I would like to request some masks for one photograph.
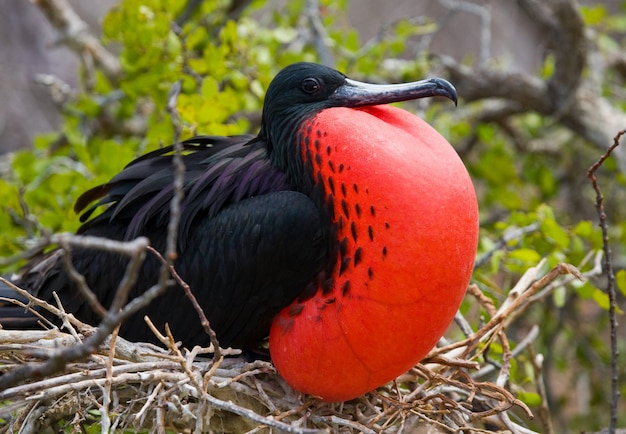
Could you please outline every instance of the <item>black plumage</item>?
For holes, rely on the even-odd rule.
[[[301,63],[283,69],[270,84],[265,101],[259,135],[225,137],[201,136],[183,142],[185,173],[175,269],[194,292],[222,346],[242,347],[254,344],[267,336],[273,316],[297,298],[301,300],[314,296],[316,289],[332,281],[331,271],[342,254],[331,219],[334,214],[332,193],[323,191],[323,183],[316,182],[314,161],[302,151],[314,137],[300,128],[306,120],[325,108],[340,106],[357,107],[425,96],[441,95],[456,98],[452,86],[437,78],[423,83],[412,93],[389,86],[372,98],[369,87],[347,79],[342,73],[320,65]],[[80,233],[124,241],[145,235],[159,252],[164,252],[171,201],[174,191],[173,146],[149,153],[133,161],[108,183],[89,190],[78,199],[75,210],[82,213]],[[173,288],[122,324],[120,334],[131,340],[155,340],[142,319],[147,313],[159,328],[168,321],[175,336],[188,346],[209,343],[199,319],[180,288]],[[58,249],[31,262],[12,281],[38,297],[51,302],[53,291],[57,292],[66,310],[86,322],[96,324],[101,320],[77,291],[65,272]],[[96,250],[75,248],[72,253],[73,264],[105,307],[110,306],[128,261],[126,257]],[[157,259],[148,255],[130,297],[137,296],[156,283],[160,265]],[[27,319],[6,306],[0,306],[0,322],[5,326],[23,327]],[[12,290],[0,284],[0,296],[15,297]]]

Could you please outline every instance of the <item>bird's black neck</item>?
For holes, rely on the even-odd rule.
[[[286,174],[288,181],[294,190],[311,195],[314,185],[312,165],[310,159],[302,149],[308,145],[310,132],[305,131],[307,120],[316,115],[307,110],[300,112],[292,110],[289,114],[280,114],[277,118],[283,120],[279,122],[274,122],[269,125],[264,122],[259,135],[259,139],[265,141],[269,159],[274,166]]]

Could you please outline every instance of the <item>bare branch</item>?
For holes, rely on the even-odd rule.
[[[567,105],[573,103],[575,92],[572,90],[578,88],[583,70],[587,63],[588,49],[583,20],[576,4],[573,0],[551,0],[551,13],[559,27],[552,27],[552,43],[555,60],[555,70],[548,82],[549,99],[555,103],[559,111],[567,112]]]
[[[119,299],[126,296],[124,288],[116,293],[112,306],[94,333],[85,340],[82,344],[53,352],[45,363],[30,364],[22,366],[0,377],[0,390],[4,390],[29,378],[41,378],[63,370],[67,363],[86,357],[96,350],[121,322],[149,303],[158,296],[166,289],[166,285],[158,285],[151,288],[139,297],[133,300],[121,310],[113,308],[120,305]],[[145,256],[145,250],[148,245],[147,239],[139,238],[129,243],[112,242],[108,244],[119,250],[123,246],[123,250],[126,254],[132,249],[135,256]],[[68,243],[80,243],[81,236],[66,236],[61,240]],[[94,241],[91,237],[84,244]],[[129,268],[133,269],[132,262]]]
[[[546,391],[543,374],[543,364],[544,358],[542,354],[536,354],[532,346],[529,346],[529,352],[534,369],[535,381],[537,391],[541,398],[541,402],[539,410],[539,419],[542,425],[542,432],[546,434],[553,434],[554,432],[550,417],[550,413],[548,405],[548,397]]]
[[[535,300],[531,297],[562,275],[571,275],[575,278],[582,279],[580,272],[572,265],[560,263],[542,277],[539,276],[545,260],[542,260],[538,265],[528,270],[509,293],[509,295],[489,322],[482,327],[471,337],[444,347],[434,349],[429,353],[428,357],[444,354],[458,348],[465,348],[464,353],[469,354],[474,350],[479,342],[489,342],[501,328],[510,324],[524,312],[526,307]]]
[[[329,36],[323,23],[320,16],[320,7],[319,0],[306,0],[306,6],[303,11],[308,20],[312,34],[313,44],[322,64],[331,67],[335,67],[336,63],[334,56],[329,47],[333,44],[332,40]]]
[[[474,270],[484,265],[493,255],[496,251],[503,249],[512,241],[520,239],[527,234],[538,230],[540,226],[536,221],[535,223],[529,225],[521,228],[509,227],[505,232],[500,239],[498,239],[491,250],[485,253],[475,261]]]
[[[59,33],[60,41],[65,44],[80,56],[82,56],[86,53],[101,67],[109,79],[116,81],[122,73],[122,69],[117,57],[110,53],[91,32],[88,25],[77,14],[66,0],[30,0],[37,5],[44,14],[48,20]]]
[[[582,74],[589,65],[589,59],[598,49],[586,28],[574,0],[551,0],[543,3],[533,0],[519,0],[520,6],[537,22],[543,25],[550,38],[549,43],[554,60],[554,73],[547,79],[521,73],[489,70],[480,67],[472,68],[460,64],[450,57],[441,56],[440,61],[464,99],[469,102],[495,98],[503,100],[508,109],[497,117],[501,120],[519,113],[534,112],[551,117],[556,122],[569,129],[603,150],[613,138],[606,132],[620,130],[626,125],[626,114],[612,104],[602,93],[602,87],[597,78],[606,76],[606,68],[620,65],[619,61],[594,63],[595,70],[589,74]],[[616,154],[621,170],[626,173],[626,151],[618,150]]]
[[[478,16],[481,22],[480,29],[480,47],[478,59],[478,64],[480,68],[485,67],[491,56],[491,18],[492,20],[491,10],[488,4],[481,5],[476,3],[459,0],[439,0],[439,3],[450,11],[460,11],[472,14]]]
[[[595,174],[610,155],[620,144],[620,140],[625,133],[626,135],[626,130],[621,130],[614,138],[613,143],[603,155],[588,169],[587,176],[590,180],[596,194],[596,207],[599,218],[599,223],[602,233],[603,239],[604,261],[604,270],[607,276],[607,291],[609,302],[610,338],[611,346],[611,410],[609,426],[609,434],[614,433],[617,425],[618,407],[620,395],[619,385],[618,348],[618,324],[616,314],[617,307],[615,283],[615,276],[612,261],[612,255],[608,231],[607,216],[603,203],[604,199]]]
[[[192,304],[197,313],[203,327],[210,339],[210,341],[214,350],[214,356],[215,360],[219,359],[222,354],[218,339],[215,331],[211,328],[210,323],[189,286],[176,271],[172,265],[168,265],[166,260],[161,254],[152,247],[148,247],[148,250],[163,264],[169,267],[171,275],[178,284],[184,290],[185,294]]]

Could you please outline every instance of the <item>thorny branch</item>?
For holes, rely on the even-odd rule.
[[[617,300],[616,300],[615,277],[612,261],[612,255],[608,231],[607,216],[604,207],[604,199],[595,174],[604,162],[619,145],[621,137],[626,134],[626,130],[622,130],[613,138],[613,143],[603,155],[588,169],[587,176],[591,182],[596,195],[596,207],[599,218],[599,225],[601,229],[603,238],[604,262],[604,271],[607,276],[607,291],[609,302],[610,338],[611,346],[611,410],[609,428],[609,433],[613,434],[616,428],[620,393],[619,388],[618,350],[617,333],[618,324],[616,314]]]

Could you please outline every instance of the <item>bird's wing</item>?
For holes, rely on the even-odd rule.
[[[180,233],[186,233],[197,215],[213,216],[225,206],[245,198],[276,191],[291,190],[285,174],[270,166],[263,143],[254,141],[252,135],[227,137],[205,136],[195,137],[182,143],[185,170],[183,182],[184,200],[182,207]],[[106,184],[92,188],[79,197],[75,206],[76,212],[83,212],[80,219],[84,223],[78,233],[84,233],[90,227],[103,221],[127,221],[127,230],[122,238],[131,239],[144,232],[149,222],[165,225],[169,218],[169,205],[174,193],[174,182],[175,172],[173,164],[174,145],[151,152],[133,161]],[[102,214],[91,219],[93,212],[104,205],[108,206]]]

